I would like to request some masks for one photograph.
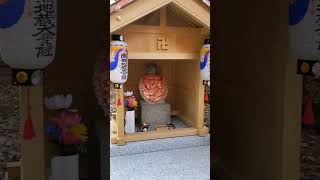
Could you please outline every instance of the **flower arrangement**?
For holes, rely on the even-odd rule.
[[[81,144],[87,141],[88,137],[88,130],[86,126],[82,121],[82,118],[78,110],[74,109],[68,109],[72,102],[72,96],[70,95],[65,96],[61,95],[57,95],[50,98],[46,98],[46,105],[47,109],[53,110],[57,110],[56,114],[48,119],[45,123],[45,132],[47,136],[48,134],[49,139],[62,147],[62,154],[72,153],[76,153],[76,147]],[[66,150],[71,151],[73,152],[66,152]]]
[[[46,124],[46,134],[48,134],[50,138],[54,141],[64,145],[78,145],[82,143],[87,141],[88,138],[87,133],[87,128],[81,121],[82,119],[80,115],[77,110],[66,110],[68,111],[63,111],[56,116],[49,119],[49,120]]]
[[[126,96],[125,103],[126,108],[130,111],[135,110],[136,110],[136,109],[138,105],[137,101],[135,97],[134,95],[133,97],[133,92],[131,91],[127,91],[129,92],[125,92],[124,95]]]

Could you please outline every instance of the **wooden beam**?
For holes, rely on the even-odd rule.
[[[121,10],[112,14],[110,17],[110,33],[112,33],[117,30],[141,18],[144,16],[149,14],[166,5],[171,2],[173,1],[171,0],[155,0],[157,1],[151,0],[137,0],[139,1],[135,1],[128,6]]]
[[[141,60],[145,59],[162,60],[169,60],[167,59],[174,60],[198,60],[199,58],[199,54],[197,53],[148,53],[131,52],[128,56],[129,59],[136,59]]]
[[[179,8],[183,10],[200,23],[206,27],[210,28],[210,8],[202,2],[197,0],[187,0],[189,1],[181,0],[173,0],[172,2]]]
[[[137,141],[148,140],[164,138],[176,137],[183,136],[187,136],[196,135],[197,131],[195,128],[183,128],[179,129],[175,129],[168,131],[161,132],[158,131],[142,132],[130,134],[126,134],[125,138],[126,142],[132,142]]]
[[[163,6],[160,10],[160,26],[161,28],[165,28],[166,26],[166,5],[164,8]]]
[[[209,35],[210,33],[210,28],[206,27],[202,28],[201,29],[201,34],[204,35]]]
[[[43,87],[38,86],[36,87],[30,87],[30,96],[31,114],[36,136],[33,140],[22,140],[22,158],[21,165],[22,163],[23,172],[22,176],[24,180],[45,180],[45,169],[44,136],[44,131],[43,100]],[[23,131],[24,123],[27,118],[27,114],[28,94],[27,87],[21,87],[20,92],[20,118],[22,123],[21,125],[22,133]]]
[[[173,33],[201,33],[202,29],[197,28],[183,27],[170,27],[166,26],[166,28],[161,28],[158,26],[139,25],[135,25],[131,24],[123,28],[118,30],[117,33],[124,34],[124,35],[128,33],[146,33],[150,34]]]
[[[118,10],[122,10],[120,9],[127,5],[133,2],[135,0],[131,0],[121,1],[122,0],[118,1],[115,3],[113,2],[110,8],[110,14],[111,14]]]

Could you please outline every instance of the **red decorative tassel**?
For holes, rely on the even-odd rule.
[[[205,92],[204,101],[207,102],[209,101],[208,93],[206,89]]]
[[[121,106],[121,99],[119,94],[119,90],[118,93],[118,97],[117,106]]]
[[[312,99],[313,99],[312,96],[309,96],[306,104],[304,113],[303,118],[303,122],[301,122],[305,125],[312,126],[315,124],[315,119],[313,110]]]
[[[28,87],[28,105],[27,109],[28,113],[27,118],[24,125],[24,129],[23,136],[24,140],[29,140],[33,139],[36,135],[34,129],[33,123],[32,121],[31,114],[30,109],[31,111],[30,100],[30,91]]]
[[[34,138],[35,136],[35,134],[33,124],[31,117],[30,111],[29,113],[28,111],[28,116],[26,121],[25,122],[24,129],[23,138],[26,140],[30,140]]]

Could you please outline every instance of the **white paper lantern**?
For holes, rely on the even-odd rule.
[[[291,0],[289,10],[290,16],[289,14],[290,37],[291,42],[290,43],[291,47],[297,58],[307,60],[320,60],[320,9],[317,7],[320,7],[320,1],[312,0]]]
[[[22,69],[43,69],[53,61],[55,53],[57,25],[56,0],[6,0],[0,2],[0,53],[4,62],[13,68]]]
[[[119,84],[122,84],[126,82],[128,77],[128,58],[127,45],[123,40],[123,36],[121,35],[113,35],[113,41],[111,42],[110,51],[110,78],[111,82]]]
[[[208,39],[206,39],[204,44],[201,50],[200,59],[201,60],[200,65],[200,71],[202,80],[206,81],[210,81],[210,40]]]

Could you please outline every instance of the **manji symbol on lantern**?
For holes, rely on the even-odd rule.
[[[13,85],[20,85],[28,86],[33,85],[40,85],[43,80],[43,69],[53,61],[55,53],[56,37],[56,31],[57,25],[56,21],[57,17],[56,12],[56,0],[0,0],[0,53],[4,62],[10,66],[13,70]],[[35,136],[32,123],[30,111],[31,108],[30,103],[30,99],[28,98],[28,117],[25,125],[24,134],[24,139],[31,139]],[[27,87],[28,91],[28,97],[29,97],[29,87]]]

